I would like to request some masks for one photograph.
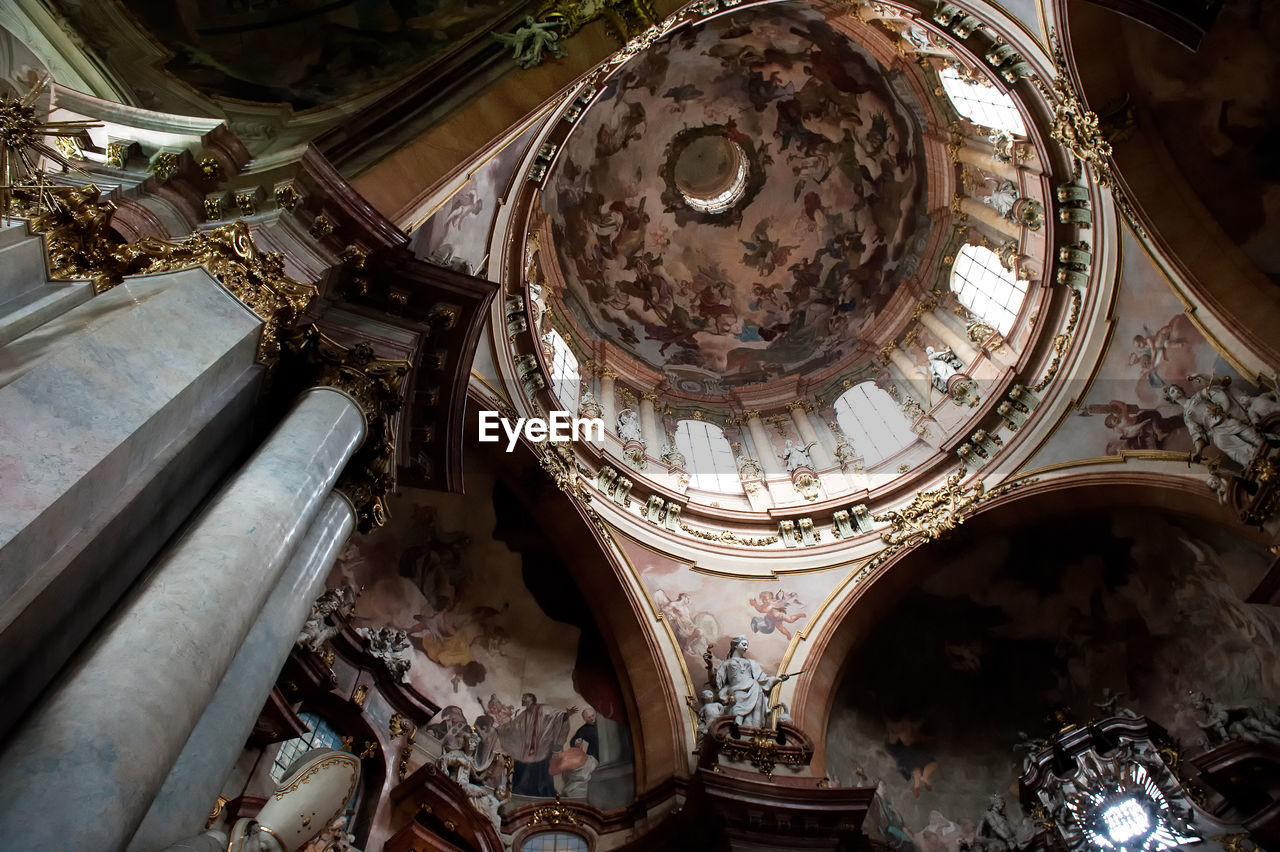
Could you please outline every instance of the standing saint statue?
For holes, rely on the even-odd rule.
[[[644,443],[639,418],[635,410],[631,408],[625,408],[619,415],[617,419],[617,434],[624,443],[634,441]]]
[[[731,714],[739,725],[760,728],[766,727],[770,709],[768,696],[774,687],[788,679],[790,675],[774,676],[765,674],[758,662],[747,657],[748,640],[743,634],[731,638],[729,655],[720,665],[716,672],[715,683],[720,701],[726,705],[726,713]]]
[[[788,438],[785,445],[783,453],[778,456],[784,463],[788,472],[793,472],[797,469],[803,468],[815,469],[808,451],[815,442],[804,445],[798,444]]]
[[[1246,410],[1220,384],[1212,384],[1189,396],[1176,383],[1165,387],[1165,398],[1182,408],[1182,417],[1193,441],[1192,460],[1199,459],[1210,443],[1242,467],[1247,467],[1254,455],[1264,442],[1264,437],[1250,421]]]

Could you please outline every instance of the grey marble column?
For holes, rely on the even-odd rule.
[[[124,846],[143,818],[287,564],[367,430],[362,412],[352,398],[336,389],[318,388],[305,392],[274,432],[101,626],[0,752],[0,836],[13,847],[28,850],[113,850]]]
[[[312,607],[314,599],[323,592],[326,577],[355,526],[355,512],[349,501],[338,492],[331,493],[288,565],[195,728],[128,847],[133,852],[157,850],[200,831],[227,775],[231,772]]]

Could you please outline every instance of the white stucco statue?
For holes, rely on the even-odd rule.
[[[808,451],[814,444],[800,445],[789,439],[785,443],[784,451],[778,456],[784,463],[786,468],[789,473],[801,468],[808,468],[813,471],[814,466]]]
[[[329,615],[340,617],[349,612],[355,601],[355,594],[348,585],[327,590],[317,598],[297,640],[297,644],[319,653],[325,644],[342,630],[341,623],[333,624],[329,622]]]
[[[1264,442],[1263,436],[1249,420],[1247,411],[1221,385],[1210,385],[1189,396],[1177,384],[1165,387],[1166,398],[1181,408],[1183,420],[1193,440],[1192,459],[1199,458],[1210,443],[1242,467],[1247,467],[1256,452]]]
[[[481,738],[474,728],[469,728],[462,735],[461,748],[444,750],[437,763],[463,790],[474,808],[491,822],[497,830],[501,831],[500,805],[509,794],[505,773],[503,789],[497,790],[487,784],[487,773],[476,761]]]
[[[697,732],[700,738],[708,733],[711,725],[726,712],[724,704],[717,700],[714,692],[708,688],[701,692],[701,704],[697,712],[698,719]]]
[[[631,408],[625,408],[617,417],[617,434],[624,443],[634,441],[643,443],[643,436],[637,412]]]
[[[950,348],[935,350],[930,346],[926,346],[925,349],[931,380],[934,386],[941,391],[946,391],[949,380],[963,368],[963,364]]]
[[[744,634],[731,638],[729,655],[720,665],[716,672],[715,683],[720,701],[726,705],[726,711],[740,725],[761,728],[767,725],[770,707],[769,696],[774,687],[788,679],[789,675],[773,676],[765,674],[758,662],[747,657],[748,641]]]
[[[412,657],[407,632],[402,629],[391,627],[381,627],[379,628],[358,628],[356,632],[367,640],[370,653],[384,663],[393,676],[405,683],[411,682],[408,673],[412,663]]]

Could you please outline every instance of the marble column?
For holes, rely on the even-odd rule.
[[[938,317],[934,311],[924,311],[919,318],[922,325],[937,336],[942,343],[951,348],[954,353],[959,356],[967,367],[973,364],[978,357],[979,351],[975,345],[965,336],[960,335],[948,324]]]
[[[920,366],[914,363],[907,354],[895,346],[889,353],[891,361],[890,369],[893,374],[896,368],[895,380],[904,383],[911,393],[927,412],[930,406],[932,386],[928,378]]]
[[[993,208],[976,199],[966,196],[962,196],[959,209],[973,220],[984,225],[993,232],[992,236],[1008,239],[1021,239],[1021,226],[1003,217]]]
[[[366,431],[363,413],[351,396],[332,388],[315,388],[303,394],[267,440],[207,506],[103,624],[0,752],[0,836],[19,849],[120,849],[138,827],[285,568]]]
[[[787,406],[790,415],[802,439],[805,444],[813,444],[809,451],[811,458],[819,470],[828,470],[836,465],[826,444],[821,440],[813,426],[805,403],[798,401],[792,403]]]
[[[980,143],[967,139],[957,152],[959,161],[987,172],[1017,183],[1019,179],[1018,170],[1014,164],[997,160],[994,156],[994,150],[986,143]]]
[[[599,401],[602,408],[602,417],[606,425],[607,430],[616,434],[617,430],[617,416],[615,382],[618,374],[606,366],[601,373],[601,395]]]
[[[226,778],[233,769],[306,620],[317,597],[324,591],[326,577],[355,527],[356,517],[350,501],[339,492],[331,492],[245,639],[128,847],[131,852],[145,852],[162,848],[199,832]]]
[[[658,430],[655,410],[656,394],[649,392],[640,393],[639,407],[639,415],[642,435],[646,443],[648,455],[657,456],[661,454],[665,439],[660,440],[660,434]]]
[[[767,476],[787,476],[778,456],[774,445],[768,435],[758,410],[750,410],[743,413],[744,418],[756,452],[757,457],[764,471]]]

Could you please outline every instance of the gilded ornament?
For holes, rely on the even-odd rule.
[[[111,142],[107,144],[105,165],[110,168],[118,169],[122,169],[126,167],[130,145],[128,142]]]
[[[9,216],[14,191],[26,183],[25,178],[41,174],[40,161],[44,157],[66,168],[78,171],[72,163],[72,159],[83,159],[65,153],[58,147],[51,147],[45,143],[45,137],[54,137],[55,143],[61,143],[79,137],[90,128],[102,127],[100,123],[89,121],[47,121],[48,114],[38,118],[35,104],[47,84],[47,78],[41,78],[22,98],[0,97],[0,218]]]
[[[171,152],[160,152],[155,157],[151,165],[152,171],[156,178],[162,182],[170,180],[179,172],[180,160],[179,154]]]
[[[205,220],[209,222],[218,221],[223,218],[223,197],[219,195],[206,196],[203,202],[203,209]]]
[[[109,224],[115,205],[99,201],[99,191],[93,184],[81,187],[49,187],[47,192],[23,186],[14,195],[27,206],[31,228],[46,235],[51,274],[57,280],[89,278],[98,294],[120,283],[128,275],[161,273],[202,266],[233,295],[264,321],[258,348],[259,363],[271,363],[280,354],[279,331],[296,323],[316,293],[315,288],[285,276],[283,258],[277,253],[262,253],[256,248],[247,225],[242,221],[195,233],[178,243],[149,237],[123,246],[113,241]],[[40,198],[49,193],[57,202],[42,210]]]
[[[529,817],[529,825],[552,824],[561,824],[580,825],[581,821],[574,809],[564,804],[558,803],[541,806],[535,809]]]
[[[234,193],[234,201],[238,214],[242,216],[251,216],[256,214],[256,196],[254,192],[247,191]]]
[[[221,163],[215,158],[211,157],[205,157],[200,160],[199,165],[200,174],[205,181],[213,182],[219,180],[223,175],[223,171]]]
[[[300,200],[300,196],[292,184],[293,183],[283,183],[276,186],[273,193],[276,204],[282,209],[293,211]]]
[[[1114,182],[1111,164],[1112,147],[1101,130],[1098,116],[1086,107],[1073,86],[1062,47],[1055,31],[1051,29],[1049,35],[1051,49],[1055,65],[1055,74],[1051,90],[1037,76],[1031,79],[1044,96],[1055,99],[1051,137],[1069,150],[1074,157],[1090,166],[1099,185],[1110,188]]]
[[[335,229],[334,224],[326,217],[318,214],[315,218],[309,228],[309,232],[314,239],[321,240],[327,237],[333,233]]]

